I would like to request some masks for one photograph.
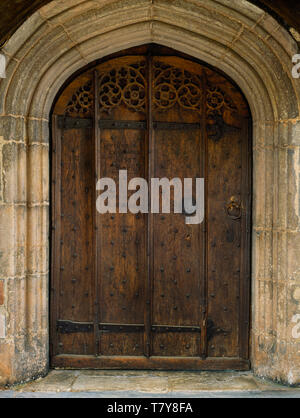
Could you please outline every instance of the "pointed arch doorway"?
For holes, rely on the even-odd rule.
[[[251,176],[251,121],[247,103],[237,87],[220,72],[172,50],[152,45],[129,50],[101,61],[75,75],[62,89],[53,109],[52,227],[51,363],[55,367],[149,369],[212,369],[216,370],[231,369],[245,370],[249,368]],[[96,178],[111,177],[117,181],[120,169],[128,170],[129,178],[190,178],[201,177],[205,179],[205,221],[200,225],[186,225],[183,214],[98,214],[96,210]]]

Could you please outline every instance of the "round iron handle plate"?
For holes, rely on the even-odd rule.
[[[231,197],[230,201],[225,207],[226,212],[229,217],[234,220],[238,220],[241,219],[242,214],[242,210],[241,203],[240,204],[234,196],[232,197]]]

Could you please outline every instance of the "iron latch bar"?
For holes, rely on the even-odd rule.
[[[222,329],[222,328],[216,326],[212,320],[210,319],[208,319],[207,324],[207,340],[208,342],[212,340],[215,336],[221,335],[224,336],[228,336],[231,332],[232,331]]]
[[[153,128],[157,130],[184,130],[182,131],[191,130],[197,130],[201,128],[201,124],[199,123],[187,123],[167,122],[160,122],[157,121],[153,122]]]
[[[121,130],[147,130],[147,121],[129,121],[107,120],[100,120],[99,125],[100,129]],[[58,127],[61,129],[78,129],[93,128],[93,120],[89,118],[76,118],[60,116],[58,118]],[[197,130],[201,128],[201,123],[188,123],[166,122],[160,122],[156,121],[158,122],[153,122],[153,128],[157,130]]]
[[[100,119],[99,124],[100,129],[123,130],[121,129],[136,130],[146,130],[147,128],[147,122],[145,121],[126,121],[106,120],[101,120]]]
[[[206,127],[208,136],[209,139],[212,140],[217,143],[218,142],[222,139],[224,135],[229,133],[236,132],[240,131],[242,129],[237,127],[226,124],[222,116],[217,114],[212,114],[214,115],[209,115],[208,120],[212,123],[208,123]]]
[[[58,320],[57,323],[57,331],[61,334],[83,333],[92,333],[94,330],[94,324],[89,322],[82,322],[64,321]]]
[[[144,328],[145,328],[143,324],[105,324],[101,323],[103,324],[99,324],[99,328],[100,332],[105,333],[109,333],[110,332],[114,333],[133,332],[144,332]]]
[[[73,118],[69,117],[59,116],[58,119],[58,127],[61,129],[81,129],[92,128],[93,126],[93,120],[89,118]]]
[[[92,333],[94,330],[94,324],[91,322],[80,322],[66,321],[59,320],[57,323],[57,331],[62,334],[83,333]],[[145,328],[144,324],[115,324],[99,323],[99,331],[102,333],[109,333],[140,332],[144,332]],[[151,331],[157,333],[175,332],[188,333],[200,333],[202,328],[195,326],[167,326],[155,325],[151,327]]]
[[[201,332],[201,328],[196,326],[195,327],[191,326],[164,326],[156,325],[151,327],[152,331],[152,332],[161,333],[171,332],[186,333],[199,333]]]

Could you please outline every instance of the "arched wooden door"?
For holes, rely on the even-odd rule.
[[[250,228],[251,216],[251,160],[248,106],[236,87],[218,72],[166,50],[146,48],[144,53],[132,51],[126,55],[104,61],[85,71],[66,86],[56,103],[53,114],[52,282],[51,287],[51,360],[53,366],[61,367],[157,369],[249,369]],[[121,213],[100,215],[96,210],[96,180],[107,176],[117,181],[121,169],[128,170],[128,178],[201,178],[205,178],[205,221],[199,225],[186,225],[184,214],[143,214]]]

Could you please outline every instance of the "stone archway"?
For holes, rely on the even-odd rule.
[[[295,316],[300,313],[300,267],[298,257],[300,250],[299,176],[300,98],[299,80],[292,78],[292,56],[298,52],[297,44],[290,35],[267,14],[246,1],[206,0],[130,0],[126,1],[106,0],[54,0],[34,14],[14,35],[3,50],[8,62],[6,78],[0,82],[0,166],[2,174],[0,188],[0,294],[4,294],[0,310],[1,327],[0,344],[0,383],[12,383],[42,375],[48,371],[48,262],[49,174],[49,114],[54,99],[59,89],[71,74],[90,62],[123,49],[153,42],[173,48],[202,60],[224,71],[240,86],[249,102],[254,122],[254,169],[253,274],[252,364],[256,374],[294,384],[300,382],[299,338],[293,332]]]

